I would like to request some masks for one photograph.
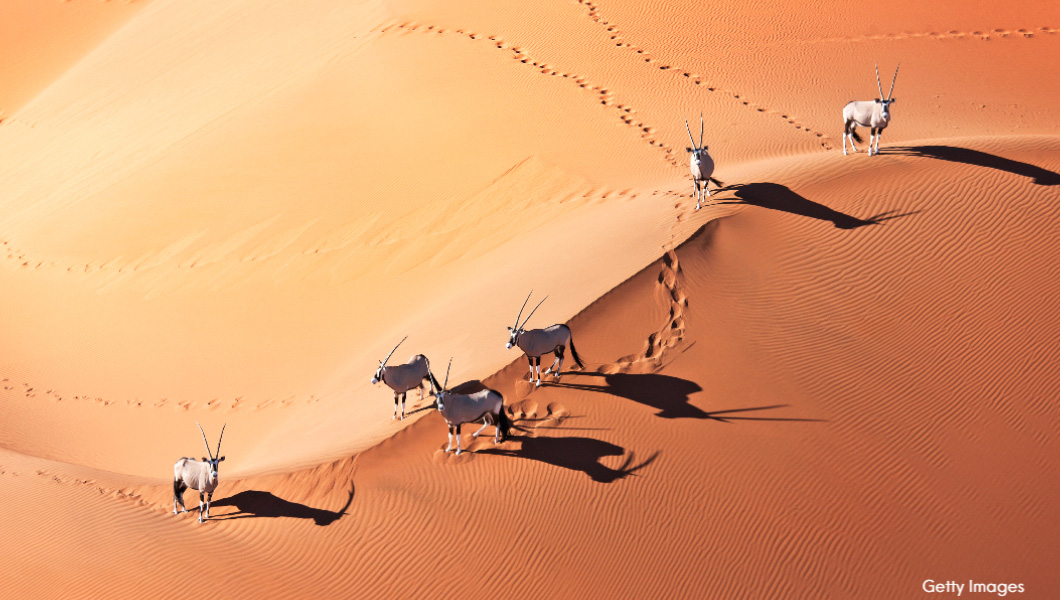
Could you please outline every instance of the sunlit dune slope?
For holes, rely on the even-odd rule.
[[[3,589],[23,597],[175,597],[189,594],[186,575],[208,567],[214,591],[225,598],[496,596],[634,598],[651,597],[892,598],[916,595],[924,578],[1024,583],[1028,599],[1056,589],[1057,364],[1059,259],[1053,240],[1060,209],[1060,120],[1055,118],[1059,9],[1052,3],[980,6],[899,2],[868,20],[852,4],[722,3],[700,10],[671,2],[429,3],[420,0],[96,3],[10,4],[0,121],[0,494]],[[480,381],[502,392],[516,430],[502,445],[464,432],[465,454],[446,454],[444,421],[411,390],[408,419],[394,422],[391,390],[369,384],[378,362],[405,336],[391,363],[424,352],[440,377],[453,357],[451,383]],[[519,305],[532,289],[533,326],[569,323],[584,369],[567,357],[562,378],[535,389],[520,351],[503,348]],[[179,456],[205,456],[196,420],[225,457],[209,523],[172,513],[172,464]],[[876,95],[875,63],[886,92],[897,64],[894,113],[879,156],[840,153],[841,106]],[[689,197],[686,118],[696,138],[699,113],[723,187],[700,212]]]

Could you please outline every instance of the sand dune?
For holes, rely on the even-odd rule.
[[[1023,583],[1028,597],[1050,597],[1057,586],[1056,466],[1058,257],[1051,236],[1060,217],[1060,121],[1055,116],[1059,11],[1051,2],[989,7],[901,2],[869,20],[848,4],[723,3],[700,11],[672,2],[426,3],[416,1],[203,3],[157,0],[147,3],[14,3],[7,10],[8,89],[0,97],[0,407],[0,476],[5,590],[26,597],[178,597],[203,564],[223,597],[601,597],[895,598],[916,596],[924,579]],[[407,334],[393,361],[423,352],[439,372],[453,356],[452,382],[480,381],[502,392],[517,429],[502,445],[465,436],[466,454],[446,454],[444,421],[411,391],[409,419],[393,422],[390,391],[368,383],[380,358]],[[567,322],[586,365],[535,389],[519,351],[504,350],[508,327],[529,290],[547,299],[530,325]],[[172,512],[171,463],[203,452],[195,420],[214,441],[226,422],[220,485],[208,524]],[[872,98],[877,61],[886,85],[899,62],[894,117],[878,157],[842,156],[840,108],[847,100]],[[685,125],[701,113],[723,188],[701,212],[689,198]],[[43,40],[50,51],[35,54],[25,36]]]

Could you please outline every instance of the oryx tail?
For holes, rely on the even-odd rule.
[[[512,423],[507,414],[506,409],[502,406],[498,415],[498,421],[496,425],[500,432],[500,435],[503,440],[507,440],[510,436],[512,425]]]
[[[577,352],[574,345],[572,332],[570,335],[570,345],[571,354],[576,363],[580,368],[584,368],[585,366]],[[568,329],[569,332],[569,326]]]

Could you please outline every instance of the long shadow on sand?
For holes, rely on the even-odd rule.
[[[354,494],[352,483],[346,504],[337,511],[329,511],[315,508],[282,499],[269,492],[253,490],[244,491],[227,498],[221,499],[211,503],[211,507],[233,506],[237,508],[237,512],[222,514],[210,519],[225,520],[248,518],[271,518],[284,517],[304,519],[312,519],[318,526],[327,526],[340,519],[351,504]]]
[[[547,386],[610,394],[616,396],[626,398],[659,410],[656,416],[669,419],[678,418],[709,418],[708,414],[688,402],[691,395],[703,389],[693,381],[661,374],[605,374],[590,372],[572,371],[562,373],[562,377],[594,378],[604,380],[600,383],[577,383],[564,381],[546,384]]]
[[[853,229],[868,225],[877,225],[889,220],[911,215],[916,212],[902,213],[890,211],[864,219],[843,213],[808,199],[796,193],[785,186],[776,183],[760,182],[725,187],[719,192],[732,191],[739,200],[720,200],[711,204],[742,204],[756,206],[829,222],[839,229]]]
[[[507,440],[522,442],[519,450],[507,450],[496,448],[480,450],[476,454],[491,454],[515,457],[542,462],[555,466],[585,473],[594,481],[602,483],[610,483],[629,476],[653,462],[660,453],[656,452],[638,464],[634,464],[635,456],[631,451],[621,466],[617,468],[610,468],[600,462],[603,457],[626,455],[625,449],[612,443],[585,437],[546,437],[510,436]]]
[[[562,373],[564,377],[575,376],[603,378],[603,385],[564,382],[548,384],[552,386],[585,391],[605,393],[629,399],[635,402],[657,409],[656,416],[669,419],[680,418],[709,419],[721,422],[742,421],[810,422],[821,422],[821,419],[752,416],[731,416],[732,414],[785,408],[790,405],[774,405],[707,412],[691,404],[690,399],[691,395],[703,389],[693,381],[661,374],[607,374],[573,371]]]
[[[1035,184],[1045,186],[1053,186],[1060,185],[1060,173],[1053,172],[1034,165],[1005,158],[984,152],[965,148],[940,145],[925,145],[921,146],[895,147],[888,149],[886,153],[948,161],[983,167],[1003,171],[1030,178]]]

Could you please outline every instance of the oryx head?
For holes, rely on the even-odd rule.
[[[210,452],[210,448],[206,436],[198,422],[196,420],[196,423],[202,434],[209,458],[204,457],[201,462],[209,464],[209,472],[211,480],[216,480],[218,476],[218,472],[219,462],[224,461],[225,457],[219,455],[220,446],[226,424],[222,428],[217,447],[216,455]]]
[[[385,359],[379,361],[379,366],[375,374],[371,380],[371,384],[376,384],[383,379],[383,373],[386,367],[386,363],[396,350],[407,338],[406,335],[390,352]]]
[[[435,401],[436,408],[440,411],[444,410],[444,402],[445,398],[449,393],[447,386],[451,368],[452,358],[450,358],[444,382],[442,385],[441,389],[434,389],[434,385],[432,380],[432,394],[435,398],[436,402]]]
[[[881,105],[882,115],[884,119],[889,119],[889,107],[891,103],[896,102],[896,98],[892,97],[894,87],[898,71],[900,64],[895,68],[896,69],[889,92],[885,98],[883,93],[878,70],[878,65],[876,65],[876,76],[880,98],[875,100],[876,103]]]
[[[513,327],[508,327],[510,334],[510,339],[506,346],[509,349],[516,345],[519,335],[525,332],[524,328],[526,324],[537,309],[548,297],[543,298],[520,325],[520,320],[522,312],[532,294],[532,290],[531,290],[521,307],[518,314]]]
[[[690,153],[691,155],[692,164],[698,166],[702,161],[703,155],[707,153],[708,148],[703,143],[704,126],[702,113],[701,115],[701,132],[699,145],[697,145],[692,135],[686,118],[685,120],[686,130],[690,138],[692,145],[690,148],[686,148],[686,152]]]

